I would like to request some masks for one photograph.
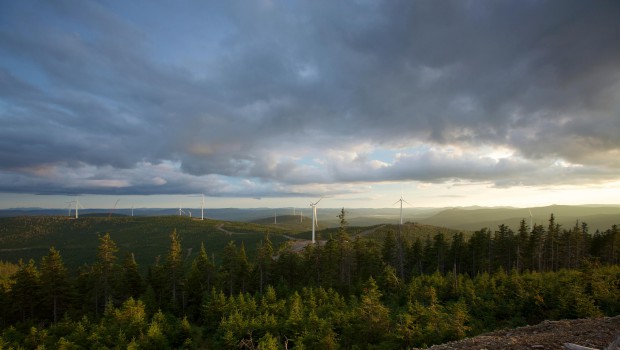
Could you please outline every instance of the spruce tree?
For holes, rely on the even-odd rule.
[[[53,323],[57,323],[60,312],[66,309],[70,298],[71,290],[71,286],[66,269],[62,261],[60,253],[53,247],[51,247],[47,256],[43,256],[41,264],[41,284],[42,298],[47,307],[51,309]]]
[[[257,250],[256,263],[256,268],[258,275],[259,292],[262,294],[265,285],[271,282],[271,278],[273,261],[273,257],[274,251],[273,246],[268,234],[266,234],[263,240],[259,243]]]
[[[35,315],[35,310],[38,304],[41,285],[40,275],[34,260],[30,259],[28,264],[24,264],[22,260],[19,261],[19,270],[12,276],[13,284],[10,290],[10,296],[12,301],[13,307],[18,309],[22,321],[26,321],[28,319],[34,319]]]
[[[107,232],[103,237],[99,237],[99,245],[97,251],[97,260],[95,264],[95,269],[97,276],[97,289],[100,290],[103,298],[101,305],[107,304],[113,297],[113,292],[117,284],[116,276],[118,276],[119,268],[116,262],[117,258],[115,254],[117,253],[118,249],[115,243]]]
[[[170,236],[170,247],[167,255],[165,267],[167,274],[168,282],[168,286],[170,289],[170,296],[173,307],[178,306],[178,300],[182,289],[184,273],[183,268],[184,268],[181,244],[181,239],[175,228]]]
[[[126,255],[122,266],[122,282],[121,286],[122,296],[125,299],[132,298],[136,299],[145,291],[144,283],[140,274],[138,270],[138,266],[135,260],[135,257],[133,253]]]

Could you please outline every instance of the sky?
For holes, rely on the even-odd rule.
[[[323,196],[327,207],[391,207],[402,195],[412,207],[487,206],[529,207],[556,204],[620,204],[620,2],[611,0],[417,1],[402,0],[312,1],[241,0],[237,1],[0,1],[0,208],[27,207],[64,207],[77,197],[86,208],[110,207],[119,199],[119,207],[155,207],[198,206],[204,193],[208,207],[276,207],[305,206]]]

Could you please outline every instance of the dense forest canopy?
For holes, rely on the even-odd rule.
[[[42,259],[0,264],[0,348],[132,348],[329,349],[396,349],[435,344],[499,328],[529,324],[548,319],[573,318],[620,314],[620,229],[615,225],[603,232],[590,232],[586,223],[577,223],[571,228],[560,227],[551,214],[547,225],[528,226],[524,219],[516,233],[504,224],[492,231],[485,228],[470,234],[440,232],[414,237],[403,233],[400,226],[385,227],[380,239],[352,234],[348,229],[344,208],[339,216],[340,227],[329,234],[321,244],[308,245],[299,252],[287,241],[275,247],[272,235],[265,234],[249,255],[247,246],[231,240],[219,251],[209,251],[208,241],[190,258],[183,249],[183,232],[171,230],[165,250],[147,268],[139,266],[133,253],[119,254],[119,247],[109,234],[99,235],[94,262],[72,269],[66,268],[61,251],[51,247]]]

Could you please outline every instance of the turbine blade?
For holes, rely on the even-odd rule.
[[[325,197],[321,197],[315,204],[316,205]]]

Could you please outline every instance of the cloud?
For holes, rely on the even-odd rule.
[[[49,4],[23,2],[2,4],[0,19],[0,171],[1,191],[37,193],[47,192],[148,194],[209,192],[215,195],[259,197],[318,194],[321,190],[362,191],[367,183],[413,180],[431,182],[460,180],[485,182],[500,186],[587,183],[616,180],[620,162],[620,48],[618,44],[620,5],[614,2],[559,1],[435,2],[326,2],[292,3],[232,2],[221,5],[188,3],[170,8],[166,5],[67,3],[61,1]],[[490,148],[508,149],[510,154],[497,160],[484,152]],[[392,156],[377,158],[374,153],[383,152]]]

